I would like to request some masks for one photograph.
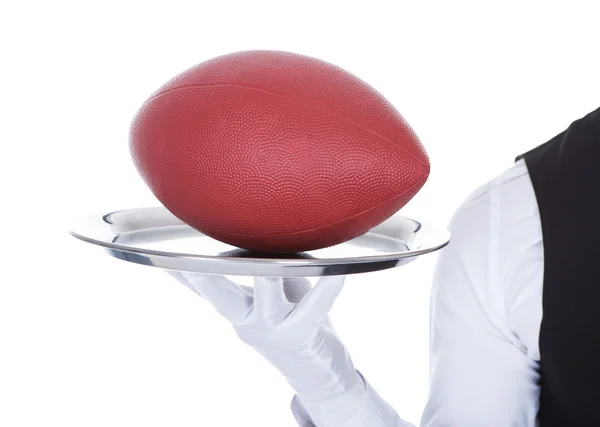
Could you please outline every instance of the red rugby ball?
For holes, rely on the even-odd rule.
[[[335,245],[361,235],[396,213],[421,189],[429,174],[429,159],[417,136],[399,112],[378,92],[360,79],[338,67],[318,59],[291,53],[274,51],[245,51],[214,58],[189,69],[165,84],[144,103],[133,120],[130,133],[130,149],[137,170],[159,201],[179,219],[212,238],[244,249],[275,253],[308,251]]]

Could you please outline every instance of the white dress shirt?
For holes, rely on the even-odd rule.
[[[521,161],[470,195],[456,212],[449,226],[452,236],[451,244],[441,251],[436,268],[431,299],[431,371],[430,394],[420,425],[424,427],[535,427],[539,403],[539,335],[542,315],[543,253],[541,225],[535,196],[526,165]],[[351,418],[341,426],[316,426],[326,427],[409,427],[414,425],[403,420],[366,381],[367,397]],[[292,409],[300,427],[315,427],[297,399],[293,398]]]

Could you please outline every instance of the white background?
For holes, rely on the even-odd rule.
[[[128,150],[128,123],[147,96],[172,76],[199,62],[221,54],[248,49],[281,49],[315,56],[342,66],[370,83],[390,99],[417,131],[431,157],[432,173],[426,186],[402,212],[444,226],[466,194],[511,165],[514,156],[543,142],[600,104],[600,35],[597,2],[389,1],[167,1],[18,1],[0,5],[0,105],[2,260],[0,279],[0,425],[5,426],[290,426],[294,424],[288,408],[292,392],[270,365],[239,343],[229,326],[207,304],[158,270],[117,261],[66,234],[71,219],[89,213],[157,204],[133,167]],[[426,400],[428,384],[428,297],[435,256],[427,256],[401,270],[351,277],[331,315],[358,368],[404,418],[417,423]]]

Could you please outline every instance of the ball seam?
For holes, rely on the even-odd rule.
[[[144,102],[144,105],[164,95],[180,90],[191,88],[231,87],[239,88],[257,91],[263,93],[279,97],[286,100],[323,113],[346,121],[386,141],[391,144],[397,144],[400,150],[414,161],[418,163],[422,166],[428,167],[428,163],[419,159],[402,147],[396,142],[365,126],[351,119],[310,104],[294,99],[282,94],[262,88],[248,85],[244,85],[225,83],[216,83],[214,84],[208,84],[204,85],[200,84],[191,84],[169,89],[154,95]],[[405,126],[412,130],[406,121],[404,121]],[[415,137],[418,138],[415,133]]]

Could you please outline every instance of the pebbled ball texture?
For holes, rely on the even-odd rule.
[[[133,120],[130,133],[130,150],[137,170],[160,202],[179,219],[212,238],[248,250],[277,253],[313,250],[337,244],[359,236],[397,212],[421,189],[429,174],[429,159],[418,138],[399,112],[379,93],[360,79],[327,62],[293,53],[273,51],[245,51],[218,57],[200,64],[178,75],[155,92],[142,106]]]

